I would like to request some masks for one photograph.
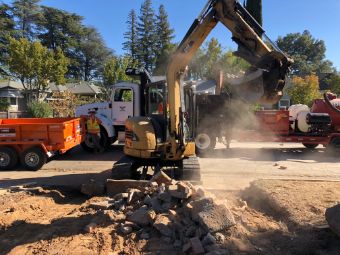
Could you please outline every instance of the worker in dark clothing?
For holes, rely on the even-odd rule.
[[[96,153],[100,153],[104,152],[104,147],[101,145],[100,140],[100,126],[101,122],[96,116],[96,112],[95,110],[91,110],[90,112],[89,110],[89,116],[86,123],[87,127],[87,133],[90,139],[91,139],[94,146],[94,152]]]

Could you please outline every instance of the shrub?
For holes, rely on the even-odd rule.
[[[28,111],[30,115],[34,118],[43,118],[52,117],[52,109],[48,103],[44,102],[32,101],[34,102],[29,103],[28,106]]]
[[[0,98],[0,111],[4,111],[2,112],[8,111],[9,107],[10,107],[10,103],[9,103],[7,98]]]

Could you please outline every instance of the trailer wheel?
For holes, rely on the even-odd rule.
[[[303,143],[304,146],[309,149],[314,149],[320,144],[311,144]]]
[[[327,147],[327,149],[329,152],[338,156],[340,152],[340,137],[336,137],[332,139],[330,143]]]
[[[202,132],[197,135],[195,140],[196,148],[196,152],[197,154],[201,154],[207,152],[208,152],[214,149],[216,145],[216,137],[214,137],[210,135],[205,132]]]
[[[24,168],[28,170],[35,171],[39,170],[47,161],[47,157],[44,151],[42,151],[42,149],[38,147],[34,147],[26,150],[20,155],[20,161]]]
[[[13,148],[9,147],[1,147],[0,150],[0,170],[10,170],[14,168],[17,165],[18,161],[18,157],[17,153]]]

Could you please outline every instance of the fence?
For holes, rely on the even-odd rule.
[[[28,112],[19,111],[15,112],[14,111],[11,111],[7,112],[0,112],[0,119],[4,119],[19,118],[26,118],[30,117],[28,113]]]

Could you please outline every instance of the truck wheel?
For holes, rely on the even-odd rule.
[[[9,147],[1,147],[0,150],[0,170],[10,170],[14,168],[17,165],[18,161],[18,157],[17,153],[13,148]]]
[[[195,141],[196,148],[196,152],[197,154],[201,154],[205,152],[208,152],[214,149],[216,145],[216,137],[214,137],[206,133],[202,132],[197,135]]]
[[[340,137],[336,137],[332,139],[330,143],[327,147],[327,151],[333,154],[338,156],[340,153]]]
[[[42,151],[42,149],[38,147],[34,147],[26,150],[20,155],[20,161],[24,168],[28,170],[35,171],[39,170],[47,161],[47,157],[44,151]]]
[[[309,149],[314,149],[320,144],[311,144],[303,143],[304,146]]]
[[[101,136],[100,140],[100,144],[102,145],[106,151],[115,140],[114,138],[112,142],[111,142],[106,131],[103,127],[101,127],[100,132],[100,136]],[[81,143],[81,147],[82,147],[84,151],[92,153],[94,152],[94,145],[91,138],[92,137],[86,136],[85,141]]]

